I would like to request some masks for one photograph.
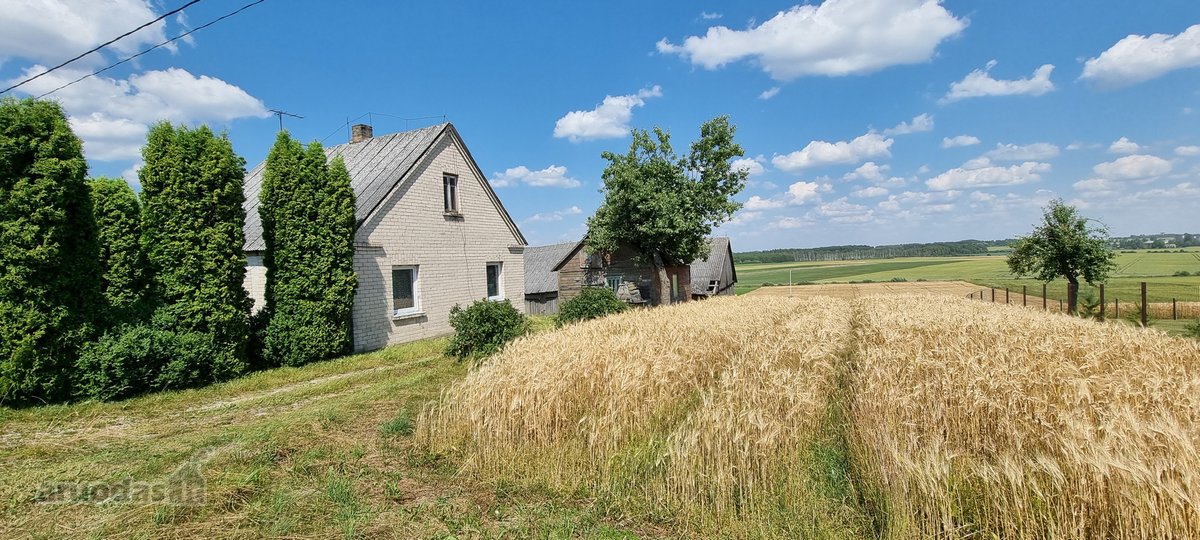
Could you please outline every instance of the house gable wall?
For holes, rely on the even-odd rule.
[[[353,323],[355,349],[360,351],[450,333],[449,312],[455,304],[465,306],[487,296],[486,264],[502,263],[501,295],[524,312],[523,240],[514,232],[482,176],[455,137],[447,130],[432,146],[423,160],[398,184],[357,231],[355,265],[359,284],[354,302]],[[392,316],[392,270],[393,266],[418,266],[418,315],[399,318]],[[443,201],[443,172],[458,175],[458,206],[461,216],[445,216]]]

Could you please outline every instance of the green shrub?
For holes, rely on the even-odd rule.
[[[268,365],[296,366],[348,353],[352,349],[351,313],[357,280],[353,267],[355,223],[355,201],[350,177],[340,157],[327,164],[322,146],[315,142],[305,148],[285,132],[280,132],[265,165],[259,211],[262,221],[265,246],[264,263],[266,270],[265,306],[263,310],[267,315],[266,330],[262,337],[260,359]]]
[[[1180,270],[1182,271],[1176,271],[1173,275],[1173,276],[1178,277],[1188,277],[1192,275],[1192,273],[1188,271],[1184,270]]]
[[[179,333],[143,325],[123,327],[107,334],[85,348],[76,363],[75,397],[102,400],[121,399],[152,391],[196,386],[213,382],[209,371],[211,366],[227,365],[233,360],[231,351],[224,351],[216,345],[211,336],[197,333]]]
[[[528,319],[508,301],[478,300],[465,309],[457,305],[451,309],[449,321],[455,332],[446,350],[446,354],[462,359],[485,357],[495,353],[506,343],[524,334],[528,327]]]
[[[1184,333],[1188,336],[1194,338],[1200,339],[1200,319],[1196,319],[1196,320],[1189,324],[1185,326]]]
[[[891,282],[905,282],[909,281],[905,278],[901,277],[894,277],[889,280]]]
[[[83,157],[81,142],[72,132],[61,106],[53,101],[18,100],[6,97],[0,99],[0,404],[13,405],[58,401],[70,397],[69,374],[82,346],[96,335],[95,326],[102,319],[104,302],[100,292],[101,272],[97,231],[85,177],[87,165]]]
[[[600,287],[585,287],[578,296],[562,303],[559,313],[556,318],[556,326],[562,326],[569,323],[598,318],[609,314],[621,312],[628,309],[628,305],[621,301],[611,289]]]

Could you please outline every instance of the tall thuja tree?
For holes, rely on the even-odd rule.
[[[715,226],[729,219],[741,206],[731,198],[743,189],[748,172],[742,169],[733,169],[730,160],[743,155],[743,150],[734,140],[735,128],[724,115],[701,125],[700,138],[692,143],[688,156],[678,157],[670,145],[670,134],[656,127],[653,133],[634,129],[632,145],[626,154],[603,152],[602,157],[610,163],[602,173],[604,201],[588,221],[587,248],[590,253],[615,251],[621,245],[629,245],[654,269],[657,276],[654,301],[658,304],[669,303],[670,286],[666,266],[686,265],[697,258],[705,256],[709,247],[706,238]]]
[[[152,127],[143,151],[144,165],[138,174],[142,185],[143,217],[142,243],[154,274],[153,294],[160,305],[153,317],[155,326],[168,330],[209,335],[223,352],[206,365],[183,367],[188,373],[179,376],[178,384],[196,384],[225,379],[246,371],[246,347],[249,334],[248,315],[251,302],[243,287],[246,263],[243,230],[245,218],[243,186],[245,160],[235,154],[226,135],[217,136],[207,127],[192,129],[163,122]]]
[[[69,395],[69,371],[82,344],[92,337],[101,306],[97,235],[85,179],[86,167],[80,140],[73,134],[59,105],[49,101],[0,99],[0,334],[0,403],[24,403],[61,400]]]
[[[352,345],[350,321],[356,278],[353,267],[355,220],[355,201],[349,175],[340,156],[328,164],[322,146],[314,141],[306,148],[282,131],[267,159],[264,172],[260,209],[264,232],[265,247],[264,262],[267,272],[265,308],[268,319],[263,344],[263,356],[269,362],[284,365],[299,365],[349,352]]]
[[[118,178],[97,178],[89,181],[93,212],[98,229],[100,262],[102,267],[101,289],[107,304],[106,326],[140,322],[148,318],[151,306],[149,300],[151,277],[147,260],[141,245],[141,205],[137,196],[125,180]]]

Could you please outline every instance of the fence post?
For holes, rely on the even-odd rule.
[[[1141,292],[1141,324],[1143,328],[1148,327],[1148,315],[1147,292],[1147,282],[1140,282]]]
[[[1047,284],[1043,282],[1042,290],[1043,310],[1046,311],[1047,309]]]
[[[1064,301],[1060,299],[1060,309],[1059,313],[1063,313],[1065,311],[1064,306]]]
[[[993,303],[995,303],[996,293],[994,286],[991,289],[991,299]]]
[[[1177,305],[1176,298],[1172,298],[1172,320],[1177,320]]]
[[[1100,306],[1099,317],[1102,322],[1105,318],[1105,313],[1106,309],[1105,300],[1105,286],[1103,283],[1099,285],[1099,296]]]
[[[1004,289],[1005,293],[1005,304],[1009,304],[1009,290],[1006,286]]]
[[[1022,303],[1023,307],[1027,307],[1027,286],[1023,284],[1022,289]]]
[[[1115,306],[1114,312],[1114,317],[1118,319],[1120,318],[1120,309],[1119,298],[1115,299],[1114,298]]]

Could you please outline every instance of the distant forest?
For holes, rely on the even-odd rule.
[[[916,243],[878,246],[856,245],[831,246],[812,248],[791,248],[734,253],[735,263],[769,263],[879,259],[906,257],[932,257],[988,255],[990,247],[1008,247],[1016,239],[992,240],[985,241],[972,239],[952,242]],[[1110,245],[1117,249],[1167,249],[1200,246],[1200,235],[1188,233],[1160,233],[1152,235],[1136,235],[1110,238]]]

